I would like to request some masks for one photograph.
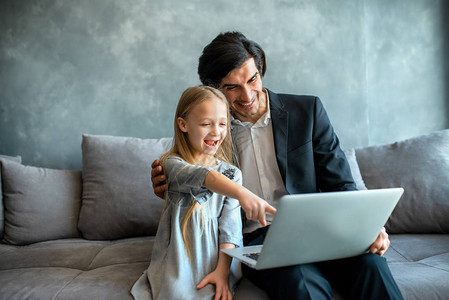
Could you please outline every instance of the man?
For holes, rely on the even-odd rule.
[[[282,195],[289,194],[352,190],[356,189],[346,158],[339,145],[339,141],[328,118],[321,102],[318,97],[277,94],[262,87],[262,78],[266,72],[265,55],[261,47],[238,32],[229,32],[219,35],[204,49],[199,61],[198,73],[203,84],[219,88],[225,95],[230,104],[232,115],[232,136],[236,146],[245,186],[274,207]],[[270,299],[332,299],[332,288],[337,289],[346,299],[403,299],[385,260],[382,256],[389,246],[388,236],[383,228],[376,241],[371,245],[369,254],[339,260],[257,271],[243,265],[243,275],[269,294]],[[243,228],[245,245],[262,244],[268,227],[261,227],[255,220],[248,220]],[[165,179],[159,167],[153,167],[152,179],[155,192],[160,195],[165,186],[159,184]],[[270,207],[261,204],[258,212],[259,218]],[[268,223],[272,220],[268,214],[267,219]]]

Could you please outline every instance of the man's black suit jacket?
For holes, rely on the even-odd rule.
[[[293,194],[349,190],[355,190],[356,188],[346,157],[340,147],[339,142],[319,97],[282,94],[277,94],[268,90],[269,97],[276,156],[280,172],[288,193]]]

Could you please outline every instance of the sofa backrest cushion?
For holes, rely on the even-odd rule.
[[[366,185],[369,189],[395,187],[403,187],[405,191],[397,206],[393,212],[386,226],[389,233],[449,233],[449,130],[443,130],[390,144],[356,149],[356,154],[360,170]]]
[[[352,175],[355,183],[358,190],[367,190],[361,174],[360,171],[357,160],[356,156],[355,149],[345,149],[344,152],[351,170]]]
[[[82,149],[83,157],[83,198],[78,227],[86,239],[95,239],[99,240],[124,238],[136,236],[155,235],[158,225],[160,214],[163,204],[163,200],[154,195],[151,180],[151,163],[172,146],[172,138],[154,139],[143,139],[128,137],[124,137],[93,135],[83,135]]]
[[[3,187],[3,198],[5,214],[4,242],[16,245],[24,245],[54,239],[80,237],[77,228],[81,197],[81,172],[79,171],[49,169],[26,166],[11,161],[2,161],[1,168]]]
[[[2,191],[3,191],[2,187],[1,170],[1,166],[0,169],[0,240],[3,239],[4,231],[4,215],[3,200]],[[21,163],[21,156],[17,156],[13,157],[12,156],[0,155],[0,165],[2,160],[9,160],[14,161],[18,163]]]

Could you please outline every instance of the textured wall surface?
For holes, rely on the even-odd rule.
[[[416,134],[449,127],[449,1],[401,1],[377,0],[375,1],[365,1],[367,35],[366,33],[367,81],[367,88],[366,93],[369,115],[369,134],[371,144],[392,142],[392,138],[406,138]]]
[[[0,154],[22,155],[24,164],[56,168],[81,169],[81,133],[116,135],[154,138],[173,135],[172,120],[179,96],[185,88],[200,83],[196,72],[198,59],[203,47],[221,31],[238,30],[259,43],[267,54],[268,70],[263,85],[276,92],[318,95],[322,99],[344,148],[383,143],[449,127],[449,25],[443,16],[448,14],[448,1],[416,0],[353,0],[327,1],[284,0],[252,1],[206,0],[184,1],[179,0],[77,1],[39,0],[29,1],[0,0]]]

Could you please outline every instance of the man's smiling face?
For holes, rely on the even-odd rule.
[[[246,121],[254,123],[266,112],[266,102],[265,95],[262,90],[262,80],[253,58],[250,58],[242,64],[242,66],[231,71],[220,81],[220,89],[225,95],[230,105],[233,116],[241,121]]]

